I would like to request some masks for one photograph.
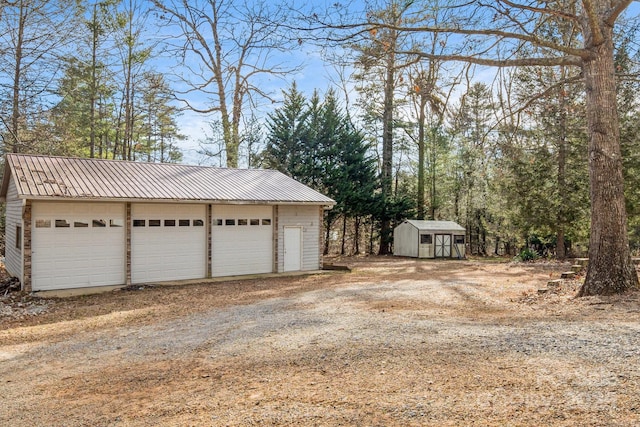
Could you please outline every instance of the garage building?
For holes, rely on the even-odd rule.
[[[394,255],[399,256],[405,256],[419,258],[456,258],[460,259],[465,257],[465,228],[452,221],[414,220],[406,220],[394,229]]]
[[[322,240],[323,211],[335,204],[333,200],[275,170],[233,169],[167,164],[13,154],[7,154],[0,196],[6,203],[5,264],[8,272],[19,279],[25,291],[38,291],[118,285],[292,271],[309,271],[322,269]]]

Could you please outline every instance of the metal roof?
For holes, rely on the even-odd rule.
[[[465,228],[453,221],[445,221],[423,220],[406,220],[406,222],[412,225],[416,228],[420,230],[447,231],[465,231]]]
[[[6,197],[10,174],[14,177],[19,197],[27,199],[135,200],[146,201],[197,201],[238,203],[301,204],[335,205],[333,200],[278,171],[255,169],[235,169],[156,163],[14,154],[7,154],[0,196]]]

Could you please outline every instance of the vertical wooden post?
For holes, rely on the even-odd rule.
[[[207,249],[206,247],[207,258],[206,277],[211,279],[212,275],[212,255],[213,257],[212,250],[212,205],[208,203],[207,208]]]
[[[131,245],[132,222],[131,215],[131,204],[132,203],[128,202],[124,205],[126,206],[125,221],[125,229],[126,237],[125,235],[126,245],[126,258],[125,262],[126,274],[125,273],[126,286],[131,285],[131,260],[132,262]]]
[[[277,205],[272,208],[272,223],[273,257],[273,267],[272,271],[276,273],[279,272],[279,208]]]
[[[32,205],[31,200],[26,200],[23,211],[23,234],[22,238],[23,246],[23,275],[22,290],[26,292],[32,292]]]
[[[319,258],[318,267],[321,271],[323,267],[323,258],[324,236],[324,207],[320,205],[319,210],[319,215],[318,232],[319,236],[318,241],[318,254]]]

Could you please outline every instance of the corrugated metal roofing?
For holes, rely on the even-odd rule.
[[[71,158],[16,154],[7,154],[4,174],[0,196],[6,197],[10,172],[16,182],[19,198],[53,199],[94,199],[160,201],[194,201],[244,203],[294,203],[328,205],[336,204],[333,200],[278,171],[255,169],[231,169],[210,167],[79,158]]]
[[[465,228],[461,226],[457,223],[453,221],[445,221],[423,220],[405,220],[415,227],[420,230],[448,231],[465,231]]]

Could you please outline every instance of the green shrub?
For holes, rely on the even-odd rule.
[[[535,251],[529,248],[524,248],[515,258],[515,260],[520,262],[524,262],[533,261],[539,258],[539,254]]]

